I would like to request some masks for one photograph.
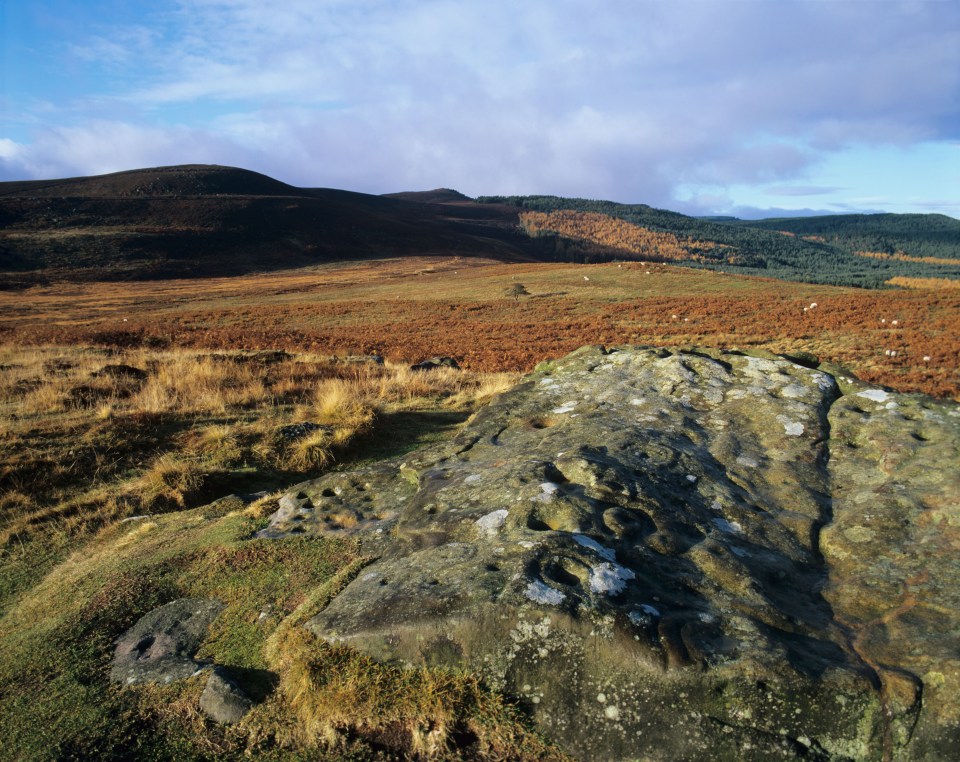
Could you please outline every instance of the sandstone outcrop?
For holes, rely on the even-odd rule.
[[[215,600],[192,598],[182,598],[157,608],[145,615],[116,641],[111,671],[112,680],[126,685],[149,682],[168,683],[191,676],[211,665],[193,659],[206,634],[209,626],[223,608],[223,604]]]
[[[466,666],[481,672],[491,686],[515,697],[546,734],[579,759],[941,759],[960,743],[960,500],[960,412],[957,405],[873,388],[789,361],[718,352],[585,348],[539,369],[479,413],[453,441],[403,458],[306,482],[289,492],[260,536],[355,535],[378,557],[307,626],[328,641],[346,643],[384,661],[408,665]]]
[[[214,599],[182,598],[156,608],[146,614],[117,640],[111,667],[111,680],[124,685],[147,683],[167,684],[208,672],[207,682],[199,700],[199,708],[214,721],[223,724],[232,724],[240,721],[256,703],[237,683],[231,670],[207,660],[199,661],[194,656],[205,638],[210,625],[223,609],[225,604]]]

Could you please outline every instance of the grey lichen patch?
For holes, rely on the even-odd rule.
[[[917,728],[944,729],[933,713],[917,716],[917,702],[872,664],[903,665],[908,673],[944,675],[940,696],[956,688],[951,653],[883,603],[886,594],[918,589],[925,599],[903,610],[922,614],[931,633],[934,595],[953,601],[960,586],[941,590],[922,544],[944,553],[960,524],[954,513],[960,484],[919,473],[923,462],[956,463],[958,417],[888,392],[842,397],[834,378],[820,370],[773,357],[635,348],[603,350],[594,346],[539,367],[529,378],[482,410],[452,442],[352,473],[336,474],[299,485],[284,497],[264,536],[352,534],[379,558],[308,624],[319,637],[349,644],[383,661],[412,666],[466,666],[481,671],[490,685],[513,695],[545,731],[580,758],[766,758],[792,756],[879,758],[912,716]],[[925,655],[907,660],[865,624],[886,611],[886,631],[915,638]],[[958,606],[939,610],[941,633],[956,630]],[[876,544],[889,537],[903,538],[902,559]]]

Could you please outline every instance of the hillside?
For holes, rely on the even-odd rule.
[[[0,731],[9,759],[435,760],[567,762],[571,759],[948,759],[957,743],[957,564],[959,406],[906,391],[960,399],[960,291],[842,288],[728,274],[674,264],[501,262],[457,256],[375,259],[232,277],[54,284],[0,294]],[[460,366],[421,372],[410,365],[429,356],[452,356]],[[664,234],[637,241],[663,247],[685,243]]]
[[[871,253],[910,258],[901,261],[927,261],[933,264],[960,265],[960,220],[939,214],[849,214],[820,216],[804,218],[773,218],[756,221],[734,221],[736,225],[762,229],[825,242],[853,253]]]
[[[515,196],[507,197],[481,197],[477,201],[518,207],[531,235],[553,240],[556,258],[602,259],[616,256],[664,261],[683,261],[690,265],[725,269],[783,279],[826,284],[881,287],[894,277],[960,279],[960,222],[941,215],[858,215],[810,218],[748,222],[731,219],[720,221],[692,217],[643,205],[550,196]],[[861,256],[858,251],[879,252],[890,256]],[[570,240],[589,245],[570,251]],[[663,245],[653,246],[648,241],[659,236]],[[635,229],[629,232],[623,223]]]
[[[939,215],[855,215],[758,221],[695,218],[645,205],[550,196],[470,197],[449,188],[375,195],[326,188],[297,188],[256,172],[223,166],[188,165],[127,171],[93,177],[0,183],[0,287],[15,288],[56,280],[120,280],[224,276],[288,269],[336,261],[415,256],[478,257],[506,262],[527,261],[591,262],[619,260],[659,261],[811,283],[863,287],[960,282],[960,221]]]
[[[451,206],[330,189],[299,189],[247,170],[212,166],[181,166],[131,171],[90,178],[0,183],[0,269],[7,284],[38,282],[50,277],[68,276],[72,279],[127,279],[229,275],[289,268],[337,260],[416,255],[480,256],[508,261],[528,259],[536,246],[516,228],[516,212],[490,205]]]
[[[264,175],[249,170],[213,165],[181,165],[177,166],[130,170],[99,176],[0,183],[0,197],[71,198],[166,197],[216,195],[245,196],[290,196],[303,195],[303,191]]]
[[[424,191],[402,192],[397,193],[383,194],[387,198],[394,198],[425,203],[446,204],[473,204],[473,199],[455,190],[446,188],[439,188],[434,190]]]

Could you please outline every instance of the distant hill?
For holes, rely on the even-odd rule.
[[[879,287],[896,277],[960,280],[960,221],[941,215],[850,215],[746,221],[729,218],[695,218],[645,205],[549,196],[478,197],[479,202],[513,206],[520,210],[521,219],[531,236],[554,239],[557,256],[562,256],[572,239],[588,246],[580,255],[610,258],[617,250],[625,257],[682,262],[696,267],[720,268],[784,279],[839,285]]]
[[[446,188],[440,188],[428,191],[406,192],[384,194],[385,197],[394,198],[424,203],[451,204],[473,203],[473,199],[455,190]]]
[[[953,260],[960,265],[960,221],[942,214],[854,214],[821,216],[802,218],[773,218],[756,221],[735,221],[738,225],[779,232],[824,241],[852,252],[865,252],[906,256],[917,259],[927,258]]]
[[[856,215],[755,221],[695,218],[647,206],[551,196],[470,197],[449,188],[378,196],[334,189],[295,187],[256,172],[224,166],[188,165],[124,171],[103,176],[0,183],[0,287],[16,287],[58,278],[110,280],[232,275],[297,267],[331,261],[425,255],[483,257],[509,261],[608,261],[612,259],[650,259],[807,282],[878,287],[895,278],[960,280],[960,222],[941,215]]]
[[[533,259],[538,245],[518,230],[516,209],[477,204],[451,190],[385,197],[332,189],[299,189],[258,173],[230,167],[191,165],[135,170],[94,177],[0,183],[0,278],[9,286],[60,277],[79,279],[130,279],[227,275],[303,266],[324,261],[429,254],[491,257],[508,261]],[[424,202],[427,197],[462,200],[457,207]]]
[[[130,198],[226,195],[235,196],[290,196],[303,195],[301,190],[264,175],[248,170],[216,165],[183,165],[177,166],[132,170],[98,176],[61,179],[12,182],[0,183],[0,198],[14,196],[40,198],[74,197],[97,198]]]

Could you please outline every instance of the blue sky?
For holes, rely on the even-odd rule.
[[[287,0],[279,5],[250,0],[0,0],[0,180],[73,176],[168,164],[205,163],[243,166],[300,186],[341,188],[376,193],[450,186],[468,194],[552,193],[648,204],[690,213],[749,216],[852,211],[938,212],[960,217],[960,3],[955,0],[523,0]]]

